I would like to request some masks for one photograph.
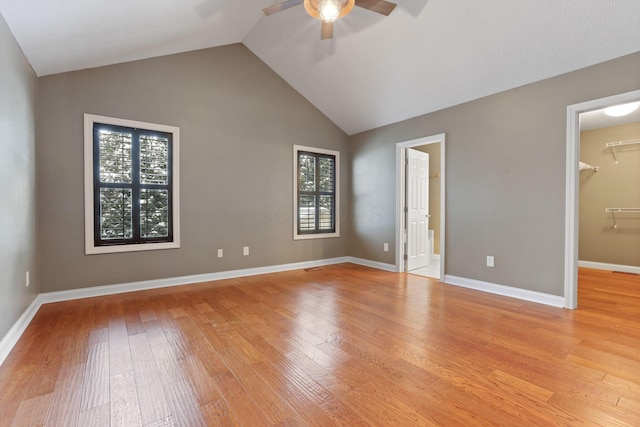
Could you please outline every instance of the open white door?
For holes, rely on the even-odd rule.
[[[427,266],[430,262],[429,255],[428,235],[429,221],[429,154],[412,149],[406,148],[407,164],[406,170],[407,178],[406,193],[407,231],[407,271]]]

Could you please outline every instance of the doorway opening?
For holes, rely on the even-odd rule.
[[[416,258],[417,262],[409,266],[410,256],[419,255],[426,247],[428,263],[426,267],[417,267],[426,275],[444,281],[445,265],[445,134],[440,134],[402,142],[396,144],[396,271],[405,272],[425,262]],[[408,199],[418,200],[418,196],[425,196],[421,192],[424,185],[420,187],[419,182],[424,182],[423,172],[416,171],[411,177],[408,176],[407,155],[409,149],[413,149],[423,152],[431,151],[430,162],[433,166],[427,174],[427,181],[432,185],[426,185],[432,189],[431,206],[424,212],[423,206],[418,206],[412,215],[425,217],[427,221],[408,220],[409,210]],[[413,157],[416,164],[424,164],[424,158]],[[424,240],[416,242],[412,241],[411,237],[417,237]],[[408,235],[413,232],[413,236]]]
[[[621,104],[633,102],[640,100],[640,90],[634,91],[573,105],[567,106],[567,130],[566,153],[565,237],[565,254],[564,303],[566,309],[577,309],[578,283],[578,243],[579,185],[580,121],[580,114]]]

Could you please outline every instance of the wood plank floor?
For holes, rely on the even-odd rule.
[[[640,276],[580,269],[579,310],[569,311],[455,287],[410,274],[395,274],[344,263],[311,271],[302,270],[44,305],[0,369],[0,426],[199,426],[214,425],[263,426],[346,426],[565,425],[640,426]]]

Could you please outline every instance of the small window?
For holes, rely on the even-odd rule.
[[[178,187],[179,129],[174,127],[85,114],[85,250],[87,254],[179,248],[179,200]]]
[[[294,240],[318,238],[339,237],[339,152],[330,150],[294,145]]]

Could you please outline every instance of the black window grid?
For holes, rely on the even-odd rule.
[[[173,242],[173,146],[171,133],[108,124],[94,123],[93,130],[93,170],[94,242],[95,246],[106,246],[136,244]],[[115,132],[129,133],[132,137],[131,148],[132,155],[131,168],[131,182],[101,182],[100,173],[100,129]],[[100,201],[100,191],[107,188],[122,189],[129,189],[132,194],[132,238],[124,238],[103,239],[101,235],[101,221],[102,217]],[[167,180],[166,184],[141,183],[140,172],[140,139],[142,135],[154,136],[168,139],[168,145]],[[141,190],[150,189],[166,190],[168,194],[167,207],[167,236],[155,237],[142,237],[141,232],[141,211],[140,206]]]
[[[297,151],[297,175],[298,179],[297,192],[297,233],[300,235],[319,234],[336,233],[336,156],[334,155],[304,151]],[[301,158],[306,156],[314,159],[314,171],[313,176],[315,185],[313,190],[303,190],[301,179],[303,175],[301,172]],[[326,191],[321,190],[319,183],[323,177],[322,168],[319,166],[322,159],[330,161],[329,176],[328,178],[331,183],[331,189]],[[329,226],[321,226],[327,223],[325,212],[320,201],[323,198],[330,201],[328,211],[329,216],[328,221]],[[303,205],[302,200],[314,200],[313,206]],[[313,209],[313,221],[309,220],[309,209]],[[306,208],[306,219],[303,220],[302,209]]]

